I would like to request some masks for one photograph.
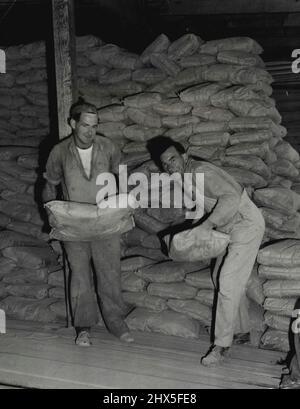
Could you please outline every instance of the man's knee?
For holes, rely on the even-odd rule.
[[[258,233],[262,235],[264,234],[266,225],[265,224],[265,220],[261,212],[259,210],[259,217],[257,218],[256,225],[257,231],[260,232]]]
[[[251,229],[252,234],[251,235],[253,239],[253,241],[257,242],[259,245],[265,233],[265,221],[262,215],[259,215],[261,216],[254,221],[253,220],[253,225]]]

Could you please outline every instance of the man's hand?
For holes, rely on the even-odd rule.
[[[207,219],[199,226],[202,226],[203,229],[211,231],[209,230],[211,230],[215,227],[214,223],[213,223],[208,219]]]

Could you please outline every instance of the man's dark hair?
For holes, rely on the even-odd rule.
[[[79,97],[78,101],[72,105],[72,106],[70,110],[70,119],[74,119],[77,123],[79,121],[82,113],[89,113],[98,115],[97,114],[97,110],[96,106],[87,102],[81,97]]]
[[[158,136],[151,139],[147,142],[147,148],[150,154],[153,161],[160,167],[161,167],[161,156],[165,151],[171,147],[173,147],[179,152],[177,153],[183,154],[185,153],[185,149],[183,145],[181,143],[177,142],[170,138],[165,136]]]

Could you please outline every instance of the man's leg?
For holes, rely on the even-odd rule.
[[[220,272],[220,290],[218,296],[217,310],[216,315],[215,338],[215,344],[219,346],[227,347],[231,346],[235,329],[236,321],[238,317],[239,307],[259,249],[263,234],[263,229],[256,226],[247,227],[240,224],[236,226],[232,236],[232,241],[229,246],[228,253]]]
[[[105,322],[110,332],[116,336],[129,342],[134,340],[127,336],[129,330],[124,320],[124,318],[128,310],[123,300],[121,288],[120,253],[120,238],[118,235],[100,241],[92,242],[92,253],[97,279],[98,294],[100,299],[101,311]]]
[[[248,280],[251,274],[264,232],[264,221],[259,211],[255,211],[251,209],[253,213],[249,219],[245,219],[235,226],[231,233],[231,241],[228,247],[228,251],[221,268],[219,280],[219,290],[215,323],[215,339],[214,343],[218,351],[224,348],[230,347],[232,343],[239,311],[240,304],[245,291]],[[210,365],[209,355],[201,361],[204,364]],[[247,327],[248,323],[244,323],[243,327]],[[217,354],[217,360],[221,356]]]
[[[241,298],[236,321],[235,325],[234,338],[234,343],[239,344],[249,343],[250,341],[250,333],[251,329],[249,313],[249,301],[247,297],[246,292],[244,292]]]
[[[70,301],[74,327],[80,332],[83,330],[88,331],[91,327],[97,323],[97,306],[95,300],[94,284],[93,284],[91,268],[91,252],[90,243],[80,242],[65,242],[64,245],[67,255],[69,264],[71,269],[70,286]]]
[[[242,295],[240,303],[236,321],[234,334],[248,334],[250,331],[249,305],[249,301],[247,297],[245,291],[243,295]],[[212,278],[215,289],[218,290],[219,282],[218,278],[221,266],[225,260],[227,250],[216,259],[215,265],[213,271]]]

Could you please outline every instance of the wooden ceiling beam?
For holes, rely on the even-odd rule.
[[[201,15],[224,14],[246,14],[269,13],[287,13],[300,12],[300,1],[296,0],[168,0],[169,7],[168,11],[162,14],[185,15]],[[152,0],[148,0],[150,4]]]
[[[54,46],[55,66],[56,82],[58,117],[59,139],[63,139],[70,134],[71,130],[68,124],[69,113],[71,106],[77,98],[76,54],[75,22],[74,9],[74,0],[52,0],[52,12],[53,28]]]

